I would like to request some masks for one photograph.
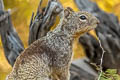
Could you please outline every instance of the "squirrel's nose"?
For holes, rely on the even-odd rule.
[[[94,15],[90,20],[89,24],[90,23],[92,25],[99,24],[100,22]]]

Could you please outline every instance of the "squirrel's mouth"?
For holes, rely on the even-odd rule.
[[[90,31],[96,28],[97,26],[97,24],[92,25],[91,27],[89,27],[88,31]]]
[[[96,28],[97,26],[97,24],[96,24],[92,26],[87,26],[86,28],[82,29],[74,34],[73,36],[74,38],[78,38],[79,37],[85,33],[86,33]]]

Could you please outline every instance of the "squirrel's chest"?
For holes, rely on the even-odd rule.
[[[70,40],[68,40],[65,38],[58,37],[56,38],[50,41],[52,42],[50,42],[51,44],[50,48],[52,49],[54,53],[50,54],[54,57],[52,57],[52,62],[53,66],[60,67],[66,66],[71,62],[72,54],[72,42],[71,44]]]
[[[49,42],[49,47],[54,51],[58,53],[62,53],[60,54],[61,56],[63,52],[63,55],[65,53],[71,53],[72,51],[72,44],[70,40],[64,37],[54,37],[56,38],[53,37]],[[68,55],[69,55],[70,54],[68,54]]]

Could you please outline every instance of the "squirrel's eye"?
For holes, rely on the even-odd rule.
[[[79,17],[81,20],[86,20],[87,19],[86,16],[82,15]]]

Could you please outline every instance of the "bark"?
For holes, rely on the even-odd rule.
[[[60,3],[59,3],[55,0],[49,0],[48,5],[44,8],[40,8],[42,1],[43,0],[41,0],[39,5],[37,13],[33,19],[34,13],[33,14],[31,19],[30,28],[29,35],[29,39],[28,43],[30,44],[36,40],[46,35],[49,30],[50,32],[50,28],[54,25],[56,18],[56,17],[62,9],[61,7],[62,7]]]
[[[13,66],[15,61],[17,57],[21,52],[22,51],[24,50],[24,47],[21,40],[20,39],[15,29],[12,24],[10,16],[10,12],[9,11],[5,11],[4,9],[4,5],[2,1],[3,0],[0,0],[0,10],[1,8],[0,13],[0,31],[2,43],[4,50],[5,55],[9,63]]]
[[[4,10],[3,0],[0,0],[0,10]]]

